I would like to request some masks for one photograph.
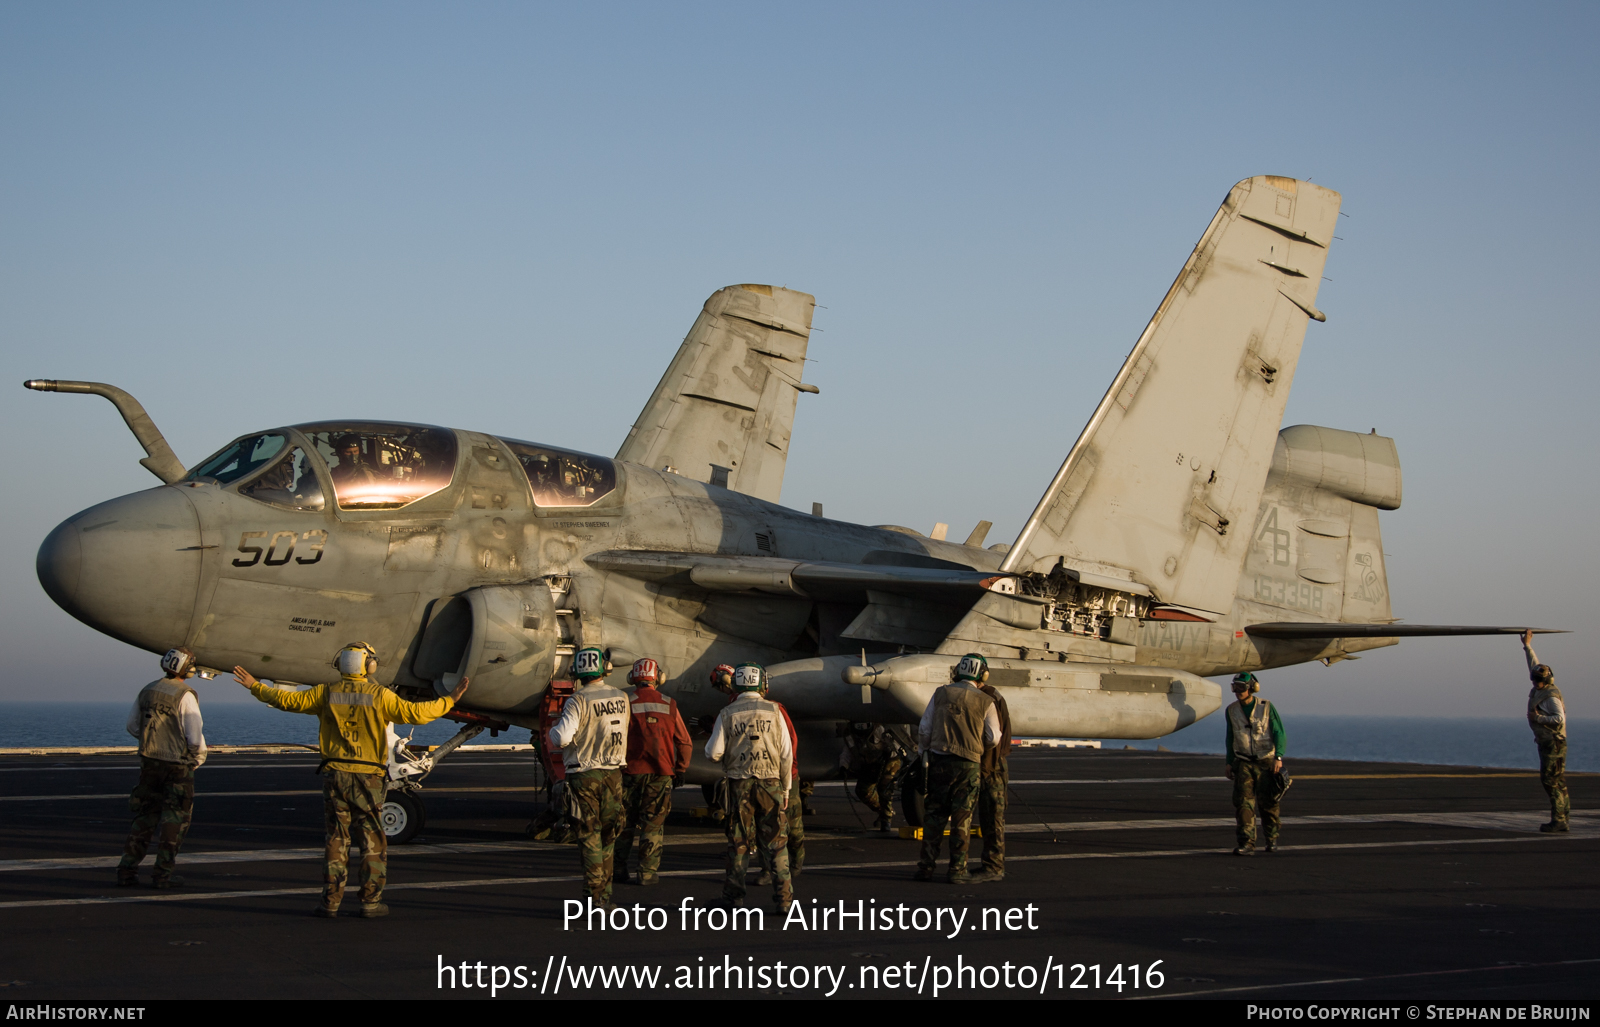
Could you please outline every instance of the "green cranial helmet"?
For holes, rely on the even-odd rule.
[[[765,686],[765,675],[763,669],[760,665],[752,663],[741,663],[735,668],[733,686],[733,690],[738,693],[763,691]]]
[[[1260,684],[1257,678],[1251,672],[1242,672],[1235,675],[1232,680],[1231,687],[1244,686],[1248,692],[1253,693],[1259,690]]]
[[[954,676],[956,681],[965,681],[980,682],[988,672],[987,662],[983,655],[975,653],[969,653],[962,657],[955,667]]]
[[[604,652],[596,647],[584,647],[575,653],[572,660],[571,670],[572,676],[584,684],[604,676],[610,669]]]

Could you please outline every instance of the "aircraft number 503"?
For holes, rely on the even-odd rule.
[[[247,531],[242,533],[237,551],[249,557],[236,557],[231,561],[234,567],[251,567],[259,563],[268,566],[280,566],[288,564],[292,557],[297,564],[307,565],[319,562],[322,557],[328,534],[325,529],[308,530],[300,535],[293,531],[280,531],[272,534],[266,545],[252,544],[252,540],[268,539],[269,532],[263,531]],[[311,544],[301,550],[312,555],[294,556],[297,541]]]

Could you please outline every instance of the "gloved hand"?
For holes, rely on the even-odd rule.
[[[683,787],[685,780],[685,773],[678,773],[673,775],[673,787],[678,788]]]

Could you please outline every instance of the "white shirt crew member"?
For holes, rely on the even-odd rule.
[[[207,747],[203,734],[203,720],[197,700],[192,692],[186,692],[181,698],[178,705],[178,719],[186,743],[197,750],[198,760],[196,767],[207,759]],[[143,740],[142,728],[143,718],[139,702],[135,699],[125,726],[127,733],[137,739]]]
[[[625,693],[600,681],[577,688],[564,705],[560,716],[549,732],[549,741],[561,751],[567,773],[595,770],[617,770],[626,763],[628,726],[631,719],[629,698]]]
[[[704,751],[707,757],[715,762],[721,762],[727,749],[728,737],[725,724],[734,719],[747,719],[743,714],[764,711],[772,713],[772,723],[768,725],[766,748],[777,748],[777,777],[786,795],[790,787],[794,752],[792,740],[775,705],[762,697],[758,692],[751,691],[741,693],[720,712]],[[725,767],[724,772],[730,779],[752,776],[745,770]]]

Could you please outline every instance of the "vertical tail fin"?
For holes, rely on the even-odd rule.
[[[617,454],[616,458],[659,468],[667,466],[688,477],[726,487],[774,503],[779,501],[798,393],[818,391],[801,380],[815,302],[811,295],[772,286],[748,284],[723,288],[710,297]]]
[[[1163,602],[1223,613],[1230,610],[1292,380],[1308,320],[1325,320],[1314,304],[1339,208],[1339,194],[1307,182],[1261,175],[1233,187],[1007,555],[1004,570],[1046,573],[1059,562],[1078,570],[1145,585]]]

